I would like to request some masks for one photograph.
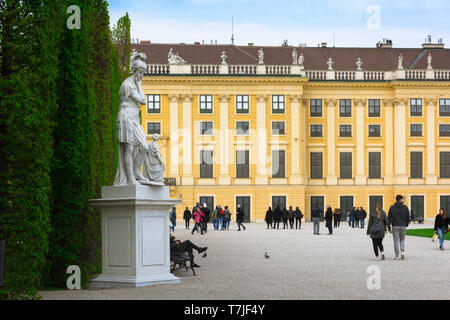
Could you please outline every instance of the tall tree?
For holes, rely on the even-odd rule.
[[[116,25],[113,26],[112,31],[112,38],[115,46],[118,51],[120,64],[122,75],[123,80],[129,76],[130,72],[131,41],[130,31],[131,27],[131,21],[127,12],[126,15],[122,17],[118,20]]]

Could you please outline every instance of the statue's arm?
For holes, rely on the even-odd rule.
[[[136,88],[131,89],[131,95],[130,95],[133,100],[142,105],[145,105],[146,103],[146,99],[145,95],[138,85]]]

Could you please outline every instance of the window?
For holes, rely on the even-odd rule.
[[[353,196],[340,196],[340,201],[341,217],[341,221],[345,221],[348,215],[348,210],[354,207],[354,201]]]
[[[213,151],[211,150],[201,150],[200,153],[200,178],[213,178]]]
[[[422,152],[410,152],[410,174],[411,178],[422,178]]]
[[[450,152],[440,152],[440,178],[450,178]]]
[[[236,150],[236,174],[237,178],[249,178],[249,151],[245,150],[241,151],[242,150],[238,150],[237,152]]]
[[[413,98],[415,99],[410,99],[410,116],[422,116],[422,99],[417,99]]]
[[[322,100],[320,99],[311,99],[310,102],[310,116],[313,117],[322,117]]]
[[[248,114],[249,112],[249,96],[247,95],[236,95],[236,113]]]
[[[413,215],[413,213],[416,218],[419,217],[425,218],[424,217],[424,196],[411,196],[411,215]]]
[[[200,196],[199,199],[199,203],[201,203],[203,205],[205,203],[207,204],[207,208],[210,208],[208,209],[213,210],[214,206],[214,197],[208,196]]]
[[[310,128],[310,136],[313,137],[322,137],[322,125],[311,125]]]
[[[340,117],[351,117],[351,100],[349,99],[341,99],[339,102],[339,113]]]
[[[236,122],[236,134],[239,135],[248,135],[249,133],[249,122],[247,121],[238,121],[240,122]]]
[[[161,108],[160,99],[160,95],[153,95],[151,94],[147,96],[148,100],[147,111],[149,113],[160,113],[160,106]]]
[[[439,136],[443,137],[447,137],[450,136],[450,124],[440,124],[439,127]]]
[[[272,113],[281,113],[281,114],[285,113],[285,99],[284,95],[272,95]]]
[[[380,208],[383,209],[383,196],[369,196],[369,200],[370,212],[373,209],[375,209],[375,204],[378,203],[380,204]]]
[[[378,99],[369,99],[369,109],[368,116],[371,117],[380,117],[381,114],[380,109],[380,100]]]
[[[311,179],[321,179],[323,178],[322,167],[322,153],[320,152],[311,152],[310,155],[310,164],[311,168],[310,171]]]
[[[200,95],[200,113],[213,113],[213,102],[212,95]]]
[[[213,133],[213,122],[201,122],[200,124],[201,130],[201,135],[212,135]]]
[[[341,152],[340,155],[340,178],[343,179],[351,179],[352,177],[352,153],[350,152]]]
[[[450,196],[446,195],[444,196],[440,196],[440,207],[444,209],[446,213],[450,212]]]
[[[159,134],[161,134],[161,124],[158,122],[151,122],[147,123],[147,131],[148,135]]]
[[[340,137],[351,137],[352,135],[352,126],[350,125],[340,125],[339,128]]]
[[[439,115],[442,116],[450,116],[450,99],[440,99],[439,102]]]
[[[381,178],[381,152],[369,152],[369,178],[372,179],[377,179]]]
[[[410,127],[410,136],[416,136],[421,137],[422,135],[422,124],[411,124]]]
[[[275,178],[285,178],[285,150],[273,150],[272,153],[272,177]]]
[[[272,122],[272,135],[285,135],[285,122]]]
[[[279,205],[280,209],[286,208],[286,196],[272,196],[272,210],[275,210]]]
[[[380,125],[369,125],[369,137],[380,137],[381,134]]]

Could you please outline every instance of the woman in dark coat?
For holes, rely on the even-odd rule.
[[[339,227],[340,225],[341,216],[341,212],[339,208],[336,208],[333,215],[334,227],[335,228]]]
[[[290,208],[288,212],[289,225],[292,230],[294,228],[294,224],[295,214],[293,209],[291,205]]]
[[[434,231],[435,234],[438,234],[440,243],[440,250],[444,250],[444,239],[449,227],[450,221],[450,219],[443,208],[440,208],[439,213],[435,218]]]
[[[270,206],[266,213],[265,217],[265,221],[267,224],[267,228],[268,230],[271,226],[272,228],[272,224],[274,212],[272,210]]]
[[[281,206],[277,206],[274,212],[274,221],[273,228],[279,229],[279,225],[281,220],[282,214],[280,207]]]
[[[284,230],[287,226],[288,229],[288,220],[289,214],[286,208],[283,208],[282,212],[283,228]]]
[[[333,231],[332,226],[333,215],[332,210],[330,206],[327,206],[327,209],[325,215],[326,227],[327,227],[329,231],[328,235],[332,235]]]
[[[381,253],[381,259],[384,260],[385,258],[383,245],[382,243],[385,235],[386,229],[391,230],[389,222],[385,212],[381,208],[380,204],[376,202],[375,208],[370,211],[369,222],[368,221],[367,234],[372,238],[373,246],[375,254],[377,261],[379,258],[379,249]]]
[[[192,216],[192,215],[189,209],[188,208],[187,206],[186,209],[184,212],[183,218],[185,221],[186,230],[187,229],[189,229],[189,222]]]
[[[299,208],[300,207],[296,207],[295,214],[295,226],[296,230],[297,228],[301,229],[301,220],[303,217],[304,216]]]

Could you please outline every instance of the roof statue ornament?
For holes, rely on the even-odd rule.
[[[222,53],[220,57],[222,60],[222,65],[226,65],[228,63],[226,62],[227,56],[225,51],[222,51]]]
[[[180,57],[178,52],[176,53],[177,54],[173,53],[173,48],[170,48],[168,56],[168,63],[171,64],[185,64],[186,62],[185,60]]]
[[[427,58],[427,62],[428,64],[427,68],[428,70],[432,70],[433,69],[431,64],[432,60],[432,56],[430,52]]]
[[[157,168],[153,168],[153,163],[152,159],[154,151],[154,147],[148,145],[146,134],[140,123],[140,119],[139,115],[140,105],[146,105],[146,96],[142,88],[142,81],[144,73],[147,71],[147,65],[145,61],[147,58],[145,53],[136,53],[132,59],[131,70],[131,75],[122,83],[119,94],[120,96],[120,108],[117,117],[117,137],[119,152],[119,161],[114,186],[147,184],[154,185],[163,185],[158,177],[158,181],[152,179],[153,176],[145,174],[160,169],[161,165]],[[141,172],[142,165],[150,167],[144,169],[144,176]]]
[[[259,64],[264,64],[264,55],[263,50],[261,47],[258,51]]]
[[[298,63],[300,67],[300,70],[304,70],[304,57],[303,53],[301,53],[298,59]]]
[[[330,57],[327,62],[328,68],[328,70],[333,70],[333,67],[334,63],[332,58]]]
[[[360,71],[363,69],[361,68],[363,64],[362,59],[359,57],[358,56],[356,63],[355,63],[357,67],[357,70]]]
[[[295,47],[292,51],[292,55],[293,63],[291,64],[296,65],[298,64],[297,51]]]
[[[401,70],[405,69],[403,67],[403,56],[401,52],[398,58],[398,68],[396,69]]]

